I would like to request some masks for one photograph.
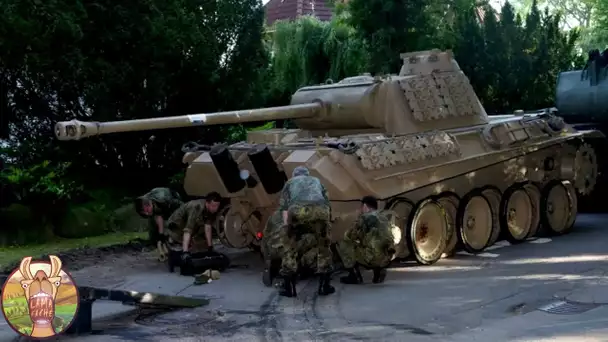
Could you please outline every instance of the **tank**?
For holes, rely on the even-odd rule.
[[[432,50],[402,54],[403,66],[398,74],[382,77],[356,76],[333,83],[303,87],[293,94],[290,105],[281,107],[115,122],[86,122],[74,121],[57,123],[55,131],[59,140],[73,140],[109,133],[286,119],[293,119],[298,129],[274,129],[248,132],[247,140],[235,144],[207,146],[191,143],[185,144],[183,161],[187,166],[183,188],[189,195],[202,196],[214,190],[230,200],[217,223],[217,232],[224,245],[237,248],[258,248],[265,223],[276,210],[282,188],[296,166],[304,166],[327,187],[332,207],[332,239],[339,242],[359,214],[360,197],[374,195],[390,219],[398,259],[414,259],[421,264],[431,264],[462,249],[470,253],[479,253],[503,238],[516,244],[542,233],[564,234],[572,228],[577,212],[577,196],[593,190],[597,174],[596,152],[585,140],[604,136],[596,130],[577,130],[549,110],[527,113],[520,112],[492,117],[487,115],[467,78],[449,51]]]
[[[560,73],[557,80],[556,93],[556,114],[563,118],[577,129],[596,129],[605,134],[608,130],[608,49],[601,53],[597,49],[589,52],[589,57],[585,67],[581,70],[570,71]],[[589,196],[583,196],[579,202],[579,210],[587,212],[605,212],[606,208],[602,205],[603,201],[602,194],[608,187],[608,180],[606,176],[608,168],[608,159],[600,152],[600,157],[598,163],[598,168],[600,176],[596,183],[596,191]],[[607,151],[608,145],[604,139],[593,139],[588,142],[598,151]]]
[[[586,66],[581,70],[563,72],[558,75],[556,90],[556,106],[559,115],[572,124],[594,124],[604,126],[608,123],[608,49],[600,54],[599,50],[593,50],[589,52],[589,57]]]

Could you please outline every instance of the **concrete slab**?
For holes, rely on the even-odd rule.
[[[587,287],[573,291],[571,294],[566,297],[567,300],[584,303],[590,303],[608,305],[608,283],[602,282],[604,283],[597,284],[593,286]]]
[[[131,313],[137,310],[136,306],[129,305],[125,305],[121,303],[117,302],[105,301],[99,300],[94,303],[92,311],[92,317],[93,321],[100,320],[105,320],[124,315]]]
[[[170,295],[177,295],[193,284],[193,277],[187,277],[181,276],[177,273],[144,273],[140,274],[135,274],[126,278],[126,280],[122,283],[112,288],[129,291],[156,293]]]

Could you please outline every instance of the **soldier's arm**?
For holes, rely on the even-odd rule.
[[[212,227],[213,221],[211,216],[208,216],[204,217],[204,228],[205,236],[207,243],[208,247],[211,248],[213,247],[212,236]]]
[[[198,219],[198,215],[200,215],[200,213],[196,212],[192,212],[188,213],[188,219],[185,226],[183,230],[183,239],[182,243],[183,251],[186,252],[190,249],[189,248],[191,237],[193,232],[196,227],[196,224]]]
[[[189,232],[184,231],[182,245],[183,252],[188,252],[189,250],[190,241],[191,237],[191,233]]]
[[[364,221],[360,215],[359,217],[352,228],[346,232],[345,238],[353,242],[360,241],[361,237],[362,228],[365,222]]]
[[[154,216],[156,224],[157,225],[158,231],[160,234],[164,234],[164,220],[162,216],[158,215]]]
[[[280,210],[282,215],[283,223],[285,226],[288,222],[288,210],[290,198],[289,187],[289,183],[286,183],[281,193],[279,206],[279,210]]]
[[[322,195],[327,204],[329,205],[330,203],[328,196],[328,194],[326,189],[321,183]]]

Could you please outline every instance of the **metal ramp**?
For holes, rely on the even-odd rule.
[[[97,300],[119,302],[126,305],[143,306],[150,308],[167,309],[192,308],[204,306],[209,304],[209,300],[204,298],[196,297],[174,296],[155,293],[108,289],[83,286],[78,286],[77,288],[80,299],[76,316],[65,334],[72,335],[86,334],[92,332],[92,313],[93,305]],[[0,276],[0,284],[4,285],[9,276],[4,274]]]

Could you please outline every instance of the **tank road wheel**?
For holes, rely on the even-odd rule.
[[[232,206],[228,205],[221,209],[221,210],[217,216],[215,227],[216,232],[217,236],[220,241],[224,246],[228,247],[231,245],[230,244],[227,240],[224,228],[224,224],[226,216]]]
[[[541,198],[541,221],[543,229],[553,234],[560,235],[568,233],[573,226],[577,212],[577,201],[575,189],[571,183],[566,181],[555,180],[548,183],[543,190]]]
[[[497,242],[500,237],[501,232],[499,216],[499,213],[501,198],[502,197],[501,192],[497,187],[488,185],[482,188],[482,193],[486,198],[490,204],[492,209],[492,229],[489,241],[486,248],[493,245]]]
[[[449,193],[444,193],[434,198],[440,203],[445,210],[447,217],[448,222],[446,240],[447,241],[445,250],[442,254],[442,258],[450,257],[454,255],[456,251],[456,247],[458,242],[458,238],[456,232],[456,217],[458,208],[459,198],[456,194],[447,192]]]
[[[430,265],[436,263],[440,258],[446,247],[447,241],[448,220],[446,212],[439,202],[430,198],[420,202],[412,212],[409,219],[410,225],[408,232],[407,239],[408,247],[413,253],[417,262],[424,265]]]
[[[571,229],[574,225],[578,212],[578,201],[577,190],[575,186],[569,181],[563,181],[564,187],[565,185],[568,190],[569,194],[569,198],[572,202],[571,203],[571,213],[570,218],[567,225]]]
[[[585,195],[589,195],[593,190],[596,184],[598,175],[598,170],[597,157],[594,149],[588,144],[584,143],[579,148],[576,153],[574,166],[576,176],[573,184],[580,194]]]
[[[531,232],[534,221],[534,211],[531,197],[523,186],[519,185],[514,185],[505,191],[502,198],[500,214],[501,228],[505,236],[505,239],[512,244],[524,242]]]
[[[540,214],[540,209],[541,193],[539,188],[536,184],[532,183],[528,183],[523,186],[527,193],[530,197],[532,205],[533,217],[530,233],[528,234],[528,238],[534,237],[538,234],[540,226],[541,215]]]
[[[406,234],[408,227],[408,220],[415,205],[410,201],[404,198],[398,198],[388,205],[387,204],[388,209],[386,213],[390,223],[391,230],[394,240],[396,252],[394,256],[395,260],[404,260],[410,256],[410,250],[406,241]]]
[[[456,222],[459,240],[463,246],[466,252],[474,254],[482,252],[489,243],[492,232],[492,208],[490,203],[483,193],[481,189],[475,189],[467,194],[461,201],[458,211]]]
[[[232,248],[244,248],[250,246],[253,241],[254,236],[245,229],[247,223],[241,217],[238,212],[234,211],[229,205],[224,212],[223,219],[218,223],[219,237],[220,241],[227,247]]]

